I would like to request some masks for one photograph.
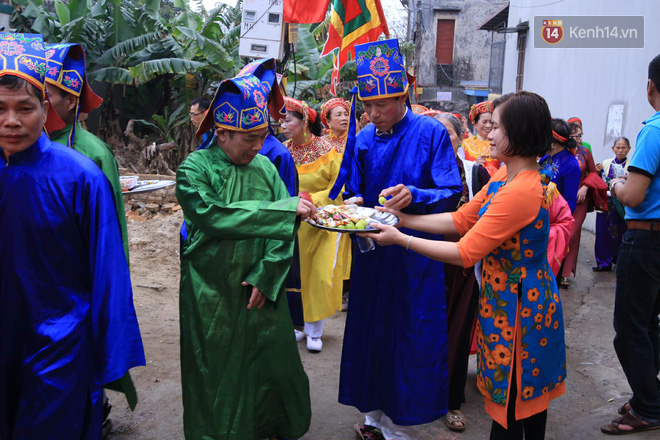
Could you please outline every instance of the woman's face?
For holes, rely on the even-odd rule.
[[[630,146],[623,139],[619,139],[614,145],[612,149],[616,157],[619,161],[623,161],[627,156],[630,150]]]
[[[577,127],[571,133],[570,138],[574,139],[577,143],[577,146],[580,147],[582,146],[582,141],[583,133],[581,128]]]
[[[501,124],[501,120],[500,111],[501,107],[497,107],[492,114],[492,128],[487,137],[491,145],[490,152],[490,156],[494,159],[502,161],[507,157],[504,153],[508,148],[509,144],[509,140],[504,128]]]
[[[439,120],[443,125],[446,129],[449,135],[452,146],[455,154],[460,146],[461,140],[456,132],[452,123],[447,119],[443,118]]]
[[[486,113],[481,113],[475,126],[478,134],[482,139],[486,139],[492,128],[492,117],[493,115],[489,112],[484,112]]]
[[[346,132],[348,128],[349,118],[349,114],[343,106],[338,106],[331,109],[327,117],[329,127],[331,131],[337,135],[340,135]]]
[[[290,113],[291,112],[287,112],[284,120],[281,125],[282,127],[283,133],[288,139],[297,138],[303,135],[303,121]]]

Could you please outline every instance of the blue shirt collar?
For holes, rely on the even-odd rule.
[[[658,111],[652,116],[642,123],[645,124],[645,125],[651,122],[653,122],[657,120],[660,120],[660,111]]]
[[[41,155],[45,151],[49,148],[50,141],[44,131],[39,138],[33,145],[29,147],[25,150],[14,154],[10,156],[6,161],[3,154],[2,166],[15,165],[24,162],[29,161]]]

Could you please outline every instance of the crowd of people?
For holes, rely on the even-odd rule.
[[[473,105],[467,117],[411,105],[407,77],[396,39],[356,45],[357,96],[365,113],[358,119],[353,104],[335,97],[317,109],[281,93],[273,59],[254,61],[218,86],[211,100],[200,97],[191,103],[190,118],[202,143],[178,168],[176,194],[182,207],[180,303],[181,365],[184,434],[187,439],[296,439],[305,436],[311,422],[310,386],[296,343],[305,340],[308,351],[321,352],[324,320],[342,309],[342,296],[351,287],[343,341],[338,399],[365,415],[353,428],[360,439],[419,439],[418,426],[444,417],[448,428],[460,432],[469,427],[463,412],[470,351],[477,353],[477,385],[492,423],[490,439],[544,439],[550,401],[565,393],[567,365],[560,287],[569,287],[569,276],[575,273],[582,225],[588,212],[597,211],[594,271],[617,270],[614,347],[634,395],[614,420],[600,429],[606,434],[624,434],[660,428],[659,358],[660,354],[660,153],[660,55],[649,64],[648,101],[656,111],[639,134],[632,159],[630,141],[622,136],[611,145],[615,157],[596,164],[578,118],[555,119],[543,97],[525,90]],[[0,33],[0,52],[8,61],[0,72],[0,229],[0,269],[0,438],[101,438],[110,407],[102,388],[123,390],[132,408],[137,395],[127,370],[146,364],[130,284],[126,225],[116,163],[111,148],[81,127],[78,116],[100,106],[102,100],[89,88],[81,44],[44,45],[41,35]],[[398,217],[397,227],[375,223],[376,232],[358,232],[357,240],[372,239],[378,246],[362,249],[346,234],[316,228],[304,221],[329,204],[369,206]],[[279,142],[270,121],[278,121],[286,141]]]

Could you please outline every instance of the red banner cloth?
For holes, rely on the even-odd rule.
[[[291,23],[300,23],[302,24],[317,23],[324,21],[328,8],[330,0],[284,0],[283,7],[283,14],[284,22]]]

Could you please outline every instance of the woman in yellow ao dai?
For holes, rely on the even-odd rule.
[[[301,341],[306,333],[308,350],[315,352],[321,351],[324,319],[341,310],[342,300],[343,281],[350,276],[350,240],[342,234],[315,228],[303,221],[298,233],[300,255],[301,293],[305,325],[303,333],[297,331],[296,338]],[[299,187],[301,192],[308,192],[314,204],[318,207],[330,204],[340,205],[343,201],[341,196],[333,200],[329,199],[329,193],[337,177],[341,165],[342,155],[324,138],[320,137],[322,128],[317,112],[301,101],[286,97],[285,101],[287,114],[282,126],[284,134],[289,138],[285,143],[293,158],[299,175]]]

